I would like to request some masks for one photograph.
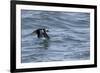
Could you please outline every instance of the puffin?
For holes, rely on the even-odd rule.
[[[50,39],[50,38],[47,33],[48,31],[48,30],[44,28],[41,28],[37,29],[31,33],[34,34],[35,33],[39,39],[40,38]]]

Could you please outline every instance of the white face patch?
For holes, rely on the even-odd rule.
[[[50,30],[46,29],[46,33],[47,32]]]

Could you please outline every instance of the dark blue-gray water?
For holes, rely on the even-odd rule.
[[[64,61],[85,60],[89,60],[90,58],[90,15],[89,13],[73,12],[69,12],[45,11],[27,10],[21,10],[21,44],[21,61],[22,63],[39,62],[43,62],[60,61]],[[46,28],[50,31],[46,33],[49,35],[50,39],[51,40],[45,40],[37,38],[37,37],[38,36],[30,34],[35,30],[39,28]]]

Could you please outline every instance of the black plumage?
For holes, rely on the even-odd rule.
[[[44,29],[38,29],[33,32],[34,33],[36,33],[38,38],[42,38],[43,37],[47,39],[49,39],[49,37],[47,33],[45,32],[47,32],[46,29],[42,28]]]

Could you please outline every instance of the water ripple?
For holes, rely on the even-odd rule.
[[[22,27],[21,36],[21,61],[22,63],[37,62],[44,62],[57,61],[80,60],[86,60],[90,59],[90,28],[90,15],[89,13],[73,12],[65,12],[47,11],[29,10],[22,10],[21,13],[21,23]],[[39,28],[48,28],[49,30],[48,35],[50,36],[50,40],[46,40],[38,39],[36,35],[31,35],[31,33],[35,30]]]

